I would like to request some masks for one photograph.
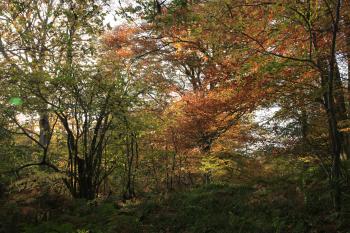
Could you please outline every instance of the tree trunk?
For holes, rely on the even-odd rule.
[[[341,0],[337,0],[336,8],[335,10],[336,16],[332,24],[332,43],[330,55],[328,74],[327,81],[327,90],[325,94],[325,97],[327,112],[329,127],[332,149],[333,160],[332,167],[332,175],[331,180],[334,191],[334,206],[336,211],[340,211],[341,207],[341,191],[340,176],[341,171],[340,154],[342,146],[341,136],[338,130],[335,101],[334,88],[334,78],[336,75],[335,69],[336,65],[336,42],[337,36],[340,17]]]
[[[126,185],[124,195],[124,199],[130,199],[136,196],[135,195],[135,194],[133,178],[133,172],[134,156],[134,138],[132,134],[129,141],[129,136],[127,136],[126,143],[126,155],[127,159],[126,170]]]

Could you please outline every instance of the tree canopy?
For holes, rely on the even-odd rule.
[[[61,210],[49,201],[79,203],[80,199],[88,200],[84,205],[102,213],[104,206],[114,203],[120,214],[130,211],[137,216],[137,208],[146,209],[135,225],[126,219],[135,228],[121,227],[118,232],[298,232],[345,232],[350,226],[346,219],[349,210],[350,104],[350,1],[333,0],[277,1],[235,0],[141,0],[120,1],[98,0],[6,0],[0,4],[0,167],[0,201],[15,203],[18,212],[3,222],[6,232],[57,232],[115,232],[115,228],[102,224],[103,218],[85,230],[78,224],[64,230],[64,226],[51,227],[49,223],[56,224],[49,216],[50,208],[57,217]],[[169,223],[167,227],[158,223],[163,212],[166,223],[171,217],[171,210],[177,206],[185,215],[176,212],[175,217],[183,226]],[[265,208],[272,209],[271,213],[253,219],[254,209],[258,213]],[[210,205],[211,201],[220,203],[225,212],[220,213]],[[226,203],[240,206],[242,214],[225,204],[226,195],[230,196]],[[218,218],[217,230],[204,216]],[[193,229],[187,221],[193,210],[195,215]],[[113,15],[118,26],[111,28],[107,22]],[[158,198],[162,199],[158,207],[146,206]],[[290,218],[281,217],[283,208],[289,208]],[[21,194],[34,201],[21,203]],[[15,216],[30,217],[19,224]],[[108,218],[117,213],[107,207]],[[204,229],[197,221],[206,222],[208,229]],[[210,195],[221,195],[222,191],[223,202]],[[192,203],[201,197],[205,202]],[[187,209],[186,204],[194,206],[192,210]],[[177,198],[185,200],[177,205]],[[228,220],[231,225],[223,226]]]

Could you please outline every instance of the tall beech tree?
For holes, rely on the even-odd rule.
[[[99,181],[102,147],[110,119],[110,110],[106,110],[110,99],[110,91],[98,92],[103,96],[102,100],[97,97],[96,89],[89,89],[84,82],[92,86],[99,86],[87,81],[89,77],[82,81],[82,76],[77,73],[86,75],[91,72],[92,80],[99,76],[99,72],[88,66],[96,59],[92,56],[96,53],[97,45],[97,39],[104,29],[103,20],[106,13],[104,9],[108,1],[6,1],[1,4],[0,20],[1,34],[0,42],[1,62],[6,68],[1,80],[2,84],[10,88],[7,93],[8,100],[12,97],[20,99],[23,105],[10,111],[9,105],[4,100],[4,112],[22,132],[42,148],[43,154],[41,161],[23,165],[19,169],[34,165],[47,165],[55,171],[60,171],[60,167],[53,164],[48,153],[51,140],[57,120],[63,125],[66,131],[67,146],[69,154],[67,174],[70,178],[64,180],[74,197],[94,198]],[[38,121],[39,135],[25,128],[18,117],[20,113],[26,118],[38,114]],[[80,155],[78,151],[78,144],[83,137],[85,151]],[[92,138],[90,139],[91,127],[95,128]],[[91,100],[83,99],[82,95],[90,96]],[[102,108],[95,109],[98,102]],[[9,85],[17,82],[17,86]],[[53,123],[49,121],[55,119]]]
[[[179,115],[182,120],[179,129],[186,133],[186,128],[190,129],[183,138],[197,138],[197,143],[192,144],[208,152],[211,142],[236,123],[235,114],[242,115],[253,110],[256,106],[269,105],[278,102],[278,98],[289,95],[287,90],[296,97],[295,87],[305,93],[294,100],[302,102],[302,96],[308,95],[310,106],[316,103],[321,104],[328,128],[330,149],[329,154],[332,159],[332,164],[329,169],[330,181],[333,192],[334,207],[339,210],[341,206],[341,153],[345,157],[349,157],[349,143],[346,128],[349,112],[346,86],[341,76],[339,57],[348,55],[348,34],[347,21],[348,3],[339,0],[327,1],[308,1],[292,2],[283,0],[274,2],[242,1],[185,1],[166,1],[161,4],[147,4],[155,1],[137,2],[140,6],[132,8],[131,12],[146,20],[153,35],[170,50],[164,57],[172,65],[183,71],[183,75],[188,78],[185,90],[180,94],[182,103],[177,105],[183,112]],[[241,98],[239,89],[243,91]]]

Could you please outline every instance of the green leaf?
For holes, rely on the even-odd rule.
[[[23,104],[23,100],[19,97],[12,97],[9,101],[11,105],[15,106],[19,106]]]

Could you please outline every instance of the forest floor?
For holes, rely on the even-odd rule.
[[[49,219],[41,219],[40,223],[21,218],[15,219],[8,219],[8,224],[12,224],[13,230],[7,232],[47,233],[56,232],[64,233],[77,232],[81,233],[144,232],[240,232],[244,233],[253,232],[328,232],[349,232],[350,226],[345,215],[338,218],[329,211],[328,203],[322,198],[323,192],[317,193],[320,197],[317,204],[314,199],[309,205],[303,200],[303,195],[286,184],[277,188],[267,183],[251,186],[240,186],[217,184],[208,185],[185,192],[181,192],[145,199],[137,199],[125,202],[107,201],[99,204],[82,201],[74,201],[74,203],[66,204],[53,211]],[[7,225],[7,229],[12,228]]]
[[[15,233],[20,232],[33,233],[122,233],[143,232],[147,233],[194,232],[202,233],[206,232],[231,233],[300,233],[304,232],[345,233],[350,233],[350,202],[344,194],[342,214],[336,214],[333,210],[328,186],[326,180],[319,171],[312,168],[312,172],[308,171],[301,174],[292,176],[288,174],[258,178],[238,184],[216,183],[196,187],[185,191],[160,194],[146,194],[133,200],[123,201],[116,196],[104,201],[95,201],[73,200],[56,196],[45,200],[46,206],[37,202],[33,199],[28,199],[29,193],[21,194],[27,198],[20,201],[7,200],[0,203],[3,207],[0,211],[0,233]]]

